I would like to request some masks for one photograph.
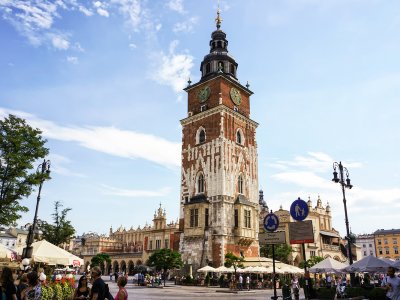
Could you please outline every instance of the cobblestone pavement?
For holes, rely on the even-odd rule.
[[[126,287],[129,296],[128,300],[137,299],[143,300],[162,299],[170,300],[168,299],[204,299],[217,300],[230,299],[247,300],[270,299],[273,294],[273,290],[259,290],[241,291],[237,293],[231,293],[228,289],[224,289],[216,287],[205,287],[183,286],[176,285],[172,282],[167,282],[166,287],[157,287],[153,288],[149,287],[140,287],[135,284],[133,284],[131,278]],[[118,288],[114,280],[110,281],[109,276],[103,276],[102,278],[109,286],[111,294],[115,296],[118,290]],[[277,290],[278,297],[281,294],[281,290]],[[304,299],[304,297],[301,293],[300,299]]]

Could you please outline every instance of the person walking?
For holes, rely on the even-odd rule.
[[[299,290],[300,286],[299,285],[298,278],[297,276],[293,276],[291,282],[291,286],[292,290],[295,300],[299,300]]]
[[[125,286],[127,283],[127,278],[122,276],[118,278],[117,284],[119,289],[118,292],[115,297],[114,300],[127,300],[128,298],[128,294],[126,288],[125,290]]]
[[[246,287],[249,292],[250,289],[250,278],[249,273],[246,277]]]
[[[389,300],[400,300],[400,278],[396,276],[395,275],[395,271],[394,267],[388,267],[387,271],[387,275],[383,280],[381,285],[386,291],[386,299]]]
[[[243,290],[243,278],[241,273],[239,276],[239,289],[240,291]]]
[[[106,295],[104,294],[106,293],[105,288],[105,284],[101,277],[101,270],[100,268],[96,266],[91,269],[92,287],[89,298],[91,299],[89,300],[104,300]]]
[[[14,280],[12,271],[9,267],[4,267],[1,276],[1,281],[0,279],[1,285],[1,290],[5,295],[6,300],[17,300],[17,290],[14,284]]]

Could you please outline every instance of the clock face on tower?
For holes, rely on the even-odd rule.
[[[198,92],[198,95],[197,95],[200,102],[205,102],[209,97],[211,93],[211,91],[209,87],[210,86],[207,86],[205,87]]]
[[[231,99],[232,100],[234,104],[239,105],[240,105],[241,101],[241,96],[240,92],[236,88],[232,87],[230,91],[230,95]]]

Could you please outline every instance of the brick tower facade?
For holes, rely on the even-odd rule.
[[[250,97],[252,93],[248,87],[240,84],[236,76],[238,64],[228,53],[226,35],[220,28],[221,20],[218,11],[216,21],[217,30],[211,33],[210,53],[205,56],[200,66],[201,78],[199,82],[188,86],[185,90],[188,94],[188,117],[182,120],[182,153],[180,219],[180,251],[185,265],[190,266],[195,270],[206,265],[218,266],[223,265],[225,254],[231,252],[239,256],[258,256],[259,251],[258,238],[259,225],[258,220],[259,209],[258,188],[258,167],[256,133],[257,123],[250,119]]]

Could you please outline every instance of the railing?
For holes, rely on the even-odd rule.
[[[340,247],[336,245],[324,244],[322,244],[322,248],[323,250],[338,251],[340,250]]]

